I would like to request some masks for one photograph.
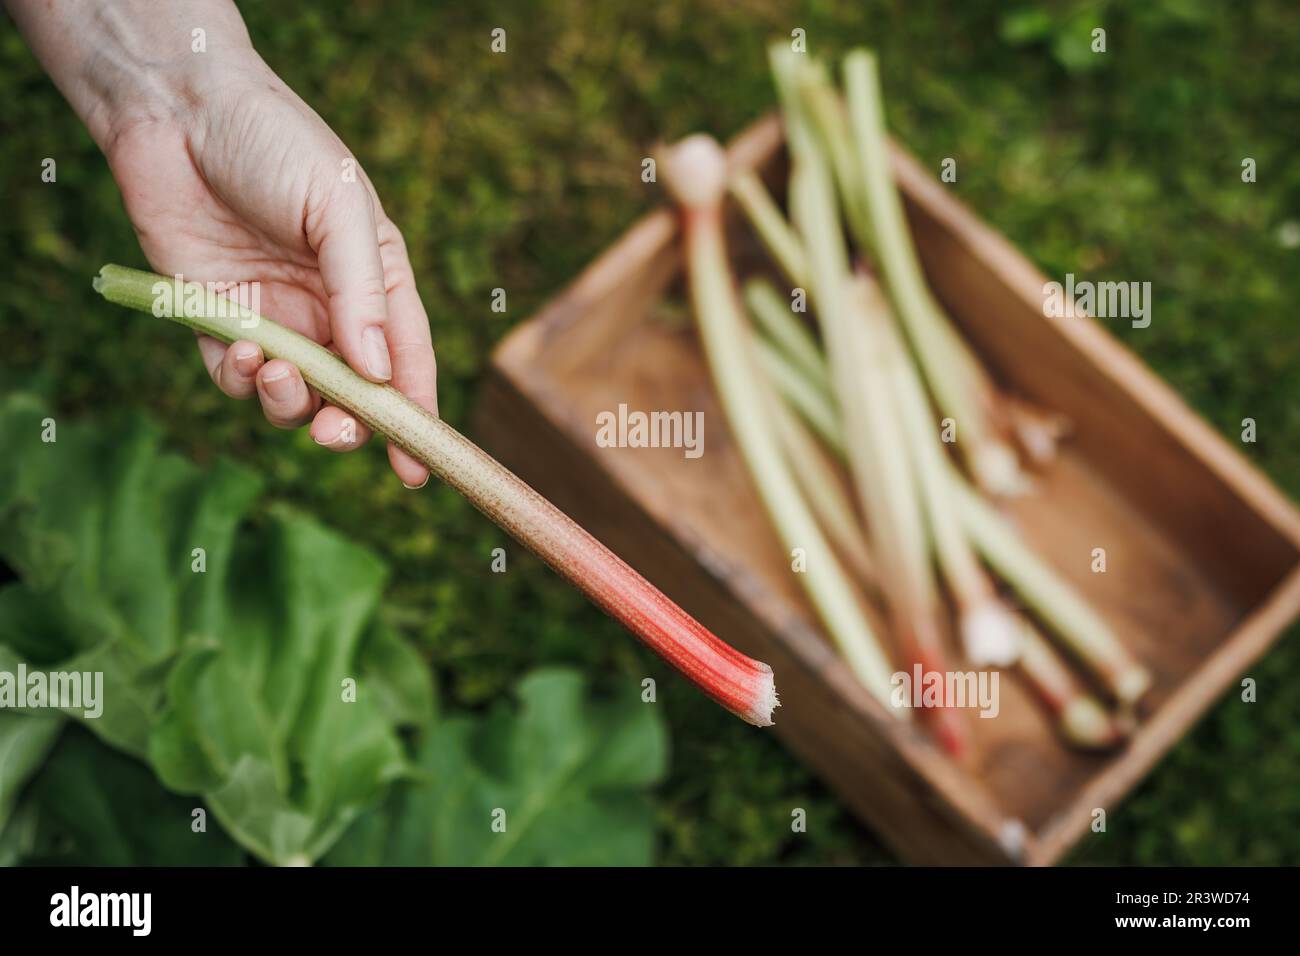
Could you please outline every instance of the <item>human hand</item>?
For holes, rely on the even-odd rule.
[[[79,111],[106,154],[146,258],[155,271],[204,283],[258,283],[260,312],[337,351],[355,371],[372,381],[388,383],[436,414],[436,368],[428,325],[401,234],[385,213],[368,176],[326,124],[272,72],[251,46],[233,5],[223,0],[194,0],[122,18],[115,4],[97,10],[109,42],[121,45],[106,67],[64,34],[43,36],[48,20],[20,24]],[[252,342],[225,343],[200,335],[199,349],[212,380],[232,399],[258,397],[268,420],[285,429],[311,422],[311,437],[330,450],[347,451],[363,445],[370,431],[342,409],[323,405],[291,364],[266,358]],[[390,443],[389,456],[394,471],[407,487],[421,487],[429,478],[426,467]],[[208,49],[196,54],[190,46],[190,23],[206,23]]]
[[[146,257],[157,272],[204,282],[258,281],[262,313],[338,351],[354,370],[374,382],[388,381],[418,403],[436,413],[435,364],[426,314],[420,301],[402,237],[384,211],[367,177],[339,138],[251,52],[238,66],[225,59],[220,75],[205,77],[195,106],[178,116],[137,122],[114,134],[105,151]],[[212,380],[233,399],[259,398],[267,418],[278,427],[295,427],[310,420],[313,439],[334,451],[359,447],[369,436],[366,427],[312,394],[296,368],[278,359],[267,362],[258,347],[247,341],[225,344],[201,335],[198,345]],[[390,444],[391,465],[406,486],[421,486],[429,475],[424,466]]]

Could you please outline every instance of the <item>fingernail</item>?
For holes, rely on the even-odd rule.
[[[278,402],[283,402],[295,397],[295,387],[288,368],[281,367],[263,377],[263,385],[270,398]]]
[[[363,331],[362,335],[363,357],[368,373],[374,378],[386,382],[391,376],[391,363],[385,336],[381,328],[377,326],[370,326]]]
[[[408,490],[417,491],[421,489],[427,485],[430,477],[427,473],[424,479],[419,485],[411,485],[403,482],[403,486]]]
[[[235,364],[237,371],[246,378],[255,374],[257,366],[256,360],[258,353],[256,346],[250,345],[243,345],[235,351]]]
[[[331,446],[338,440],[339,436],[337,431],[331,438],[320,438],[313,434],[312,436],[314,441],[319,445],[327,447]]]

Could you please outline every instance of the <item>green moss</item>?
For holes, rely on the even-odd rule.
[[[1299,251],[1279,240],[1300,216],[1300,166],[1295,163],[1300,78],[1282,59],[1300,46],[1300,9],[1282,0],[1243,5],[1177,0],[1133,4],[1062,2],[1025,14],[996,3],[663,2],[624,4],[327,0],[309,5],[244,5],[251,31],[266,60],[330,122],[364,162],[390,213],[404,230],[438,346],[442,413],[466,427],[489,350],[658,198],[638,177],[651,143],[701,128],[728,136],[771,106],[764,43],[802,27],[813,52],[833,55],[862,42],[880,49],[891,125],[928,167],[957,158],[957,192],[1049,273],[1153,282],[1154,322],[1146,331],[1110,326],[1220,430],[1236,439],[1244,416],[1257,420],[1260,440],[1244,451],[1295,496],[1300,490],[1300,344],[1292,308],[1300,295]],[[223,450],[264,471],[274,496],[293,500],[397,561],[390,613],[427,648],[455,705],[478,706],[507,691],[531,665],[572,661],[608,683],[655,675],[675,732],[671,779],[659,790],[661,858],[671,863],[884,862],[891,857],[772,737],[751,733],[687,688],[445,488],[410,495],[390,479],[380,450],[323,458],[304,434],[291,439],[263,424],[254,405],[229,403],[210,386],[194,352],[173,334],[121,334],[128,317],[104,310],[88,283],[104,260],[142,264],[104,161],[12,31],[0,35],[0,162],[5,184],[0,254],[10,267],[0,284],[3,380],[49,382],[65,411],[133,404],[170,417],[172,445],[204,460]],[[1277,825],[1300,811],[1300,653],[1293,636],[1250,672],[1260,681],[1259,704],[1225,700],[1075,855],[1088,863],[1300,863],[1300,834]],[[1106,54],[1079,53],[1094,23],[1107,29]],[[490,573],[491,549],[509,550],[509,574]],[[489,53],[490,30],[508,29],[508,54]],[[58,184],[40,183],[41,159],[58,159]],[[1240,161],[1256,158],[1260,181],[1242,184]],[[508,290],[508,313],[490,311],[491,289]],[[808,810],[807,833],[791,832],[792,809]]]

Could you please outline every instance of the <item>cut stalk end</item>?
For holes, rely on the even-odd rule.
[[[1148,671],[1138,665],[1132,664],[1117,677],[1115,689],[1116,696],[1122,705],[1129,707],[1134,707],[1151,687],[1151,677]]]
[[[1013,450],[1001,442],[987,441],[982,443],[972,456],[971,465],[977,484],[989,494],[1002,497],[1017,497],[1028,493],[1032,488],[1032,484],[1023,471]]]
[[[1119,745],[1128,737],[1128,729],[1122,721],[1105,709],[1095,697],[1083,696],[1071,700],[1060,715],[1061,734],[1072,744],[1086,749],[1108,749]]]
[[[977,666],[1008,666],[1016,663],[1020,653],[1019,631],[1022,625],[1017,616],[1010,612],[1000,600],[993,598],[973,608],[963,616],[961,627],[963,647],[971,663]]]
[[[751,724],[758,727],[765,727],[774,725],[773,713],[780,704],[771,668],[763,663],[761,673],[757,675],[752,691],[753,706],[746,712],[736,714]]]
[[[1008,418],[1016,442],[1036,465],[1046,465],[1055,459],[1058,445],[1070,430],[1069,421],[1062,415],[1049,413],[1017,399],[1003,398],[1009,412]]]
[[[727,185],[727,162],[725,152],[714,138],[706,134],[692,134],[664,151],[662,161],[665,166],[665,180],[671,193],[680,204],[691,209],[713,206],[722,201]]]

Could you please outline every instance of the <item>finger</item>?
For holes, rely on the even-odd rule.
[[[389,286],[387,336],[393,364],[392,385],[409,398],[434,414],[438,414],[436,361],[432,345],[428,319],[417,290],[404,243],[396,227],[386,221],[380,228],[380,249],[386,275],[391,277]],[[428,481],[427,467],[390,442],[389,459],[395,472],[408,488],[420,488]]]
[[[200,352],[201,359],[210,377],[219,387],[220,366],[228,347],[216,338],[206,335],[196,333],[196,342]]]
[[[392,363],[385,333],[387,318],[387,293],[378,242],[373,201],[362,182],[340,184],[329,189],[315,208],[309,208],[306,222],[308,242],[317,254],[323,287],[326,294],[331,337],[350,366],[371,381],[386,382],[392,378]]]
[[[319,405],[319,398],[310,392],[296,367],[282,360],[274,359],[265,364],[256,376],[257,392],[267,419],[277,427],[286,429],[299,427],[311,418]]]
[[[243,400],[250,398],[256,393],[256,375],[264,363],[264,357],[260,348],[254,343],[241,339],[225,349],[222,359],[217,369],[216,382],[223,392],[231,398]]]
[[[371,433],[368,427],[346,411],[335,406],[325,405],[314,417],[310,431],[313,440],[324,447],[340,452],[350,451],[360,447],[370,438]]]
[[[394,444],[389,441],[388,446],[388,455],[391,466],[403,485],[410,490],[421,490],[428,482],[430,473],[424,465]]]

